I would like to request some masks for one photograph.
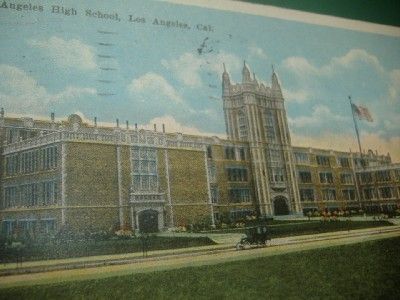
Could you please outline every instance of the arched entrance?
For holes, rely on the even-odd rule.
[[[289,209],[286,198],[281,196],[277,197],[276,197],[273,202],[274,208],[274,215],[288,215],[289,213]]]
[[[138,219],[139,223],[139,231],[143,233],[147,233],[158,232],[158,210],[148,209],[139,213]]]

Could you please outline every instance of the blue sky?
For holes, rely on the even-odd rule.
[[[368,107],[374,119],[374,123],[360,122],[363,148],[377,150],[381,153],[391,152],[393,160],[400,162],[400,38],[265,17],[157,2],[145,1],[116,2],[88,1],[83,4],[77,1],[63,1],[64,8],[76,8],[77,16],[50,13],[53,5],[58,5],[57,1],[30,2],[43,6],[43,12],[38,12],[0,8],[0,21],[2,29],[0,33],[0,105],[10,114],[47,116],[54,111],[58,117],[78,112],[90,121],[96,116],[102,122],[113,122],[117,118],[144,126],[154,123],[165,123],[168,131],[223,135],[225,131],[221,99],[221,83],[222,63],[225,63],[233,81],[239,82],[244,59],[258,78],[269,85],[273,63],[283,89],[293,144],[342,150],[357,149],[350,108],[346,97],[351,94],[354,102]],[[189,24],[190,29],[170,28],[153,24],[155,18]],[[85,9],[118,15],[120,21],[85,16]],[[212,26],[213,32],[197,30],[197,24]],[[145,19],[145,23],[127,21],[130,15]],[[197,51],[204,41],[202,54]],[[112,32],[116,34],[103,34],[98,31]],[[108,43],[112,46],[103,46],[98,43]]]

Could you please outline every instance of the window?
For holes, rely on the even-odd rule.
[[[247,119],[245,114],[241,111],[239,111],[238,115],[239,133],[239,139],[243,141],[247,140],[248,133],[247,126]]]
[[[363,168],[367,166],[365,165],[367,165],[365,160],[361,158],[354,158],[354,163],[357,169],[358,168]]]
[[[132,147],[132,159],[133,157],[132,165],[133,169],[132,188],[135,191],[148,191],[157,192],[158,190],[157,160],[157,154],[156,150],[151,148],[137,147]]]
[[[208,170],[209,180],[211,183],[215,183],[217,180],[217,178],[216,173],[217,173],[215,164],[212,164],[208,166]]]
[[[299,171],[299,177],[300,183],[311,183],[312,181],[311,172],[309,171]]]
[[[37,220],[35,219],[28,219],[26,220],[21,220],[18,222],[19,226],[23,232],[30,232],[34,231],[34,230],[36,226]]]
[[[372,173],[370,172],[366,173],[363,173],[359,174],[359,179],[361,183],[372,183],[373,179],[372,177]]]
[[[310,160],[309,162],[309,155],[306,153],[299,152],[295,152],[294,154],[296,163],[303,164],[309,164]]]
[[[18,173],[19,169],[19,165],[18,154],[14,154],[6,157],[6,175],[13,175]]]
[[[244,148],[239,148],[239,152],[240,160],[244,161],[245,159],[246,161],[246,152]]]
[[[207,147],[207,158],[211,159],[212,157],[212,148],[209,144]]]
[[[217,187],[211,187],[210,191],[211,195],[211,202],[214,203],[218,203],[219,199],[219,192]]]
[[[338,161],[339,166],[347,168],[351,167],[350,166],[350,162],[349,158],[345,157],[340,157],[339,156]]]
[[[400,169],[395,169],[394,172],[396,180],[400,180]]]
[[[374,188],[366,188],[363,190],[364,196],[364,198],[365,200],[376,199],[376,193]]]
[[[230,212],[230,216],[231,220],[237,220],[247,218],[245,217],[253,215],[253,210],[243,209],[237,209],[235,210],[231,210]]]
[[[58,162],[58,150],[57,146],[48,146],[50,147],[41,148],[33,150],[22,152],[18,154],[13,154],[6,157],[6,175],[13,175],[18,173],[27,174],[34,173],[45,170],[52,170],[57,168]]]
[[[353,178],[351,173],[341,173],[340,175],[340,179],[342,184],[352,184],[353,182]]]
[[[303,201],[314,201],[314,190],[312,189],[300,189],[300,200]]]
[[[32,183],[29,184],[21,185],[21,201],[20,205],[26,207],[38,206],[38,197],[39,196],[38,189],[38,184]]]
[[[45,233],[51,233],[55,231],[55,219],[42,219],[40,222],[41,231]]]
[[[383,171],[378,171],[375,173],[376,179],[379,182],[386,182],[391,180],[390,171],[388,170],[381,170]]]
[[[276,132],[275,127],[276,121],[275,116],[273,112],[269,110],[265,110],[263,115],[264,119],[264,128],[265,134],[267,141],[272,142],[274,142],[276,139]]]
[[[317,164],[323,166],[330,166],[330,163],[329,156],[325,156],[320,155],[316,156]]]
[[[19,196],[17,192],[17,187],[15,186],[11,186],[9,187],[5,187],[4,194],[4,200],[3,207],[6,208],[14,207],[18,205]]]
[[[247,173],[247,169],[243,168],[229,168],[228,167],[227,172],[228,181],[237,182],[243,182],[248,180]]]
[[[348,200],[355,200],[355,193],[354,189],[345,189],[343,190],[342,191],[343,199]]]
[[[269,168],[269,176],[270,182],[284,182],[285,180],[285,171],[284,169],[279,167],[274,167],[276,168]]]
[[[329,201],[332,200],[336,200],[336,190],[334,189],[324,189],[323,188],[322,193],[323,200]]]
[[[235,148],[233,147],[225,147],[225,159],[232,160],[236,159],[235,158]]]
[[[385,199],[386,198],[392,198],[393,196],[393,192],[391,187],[381,187],[383,188],[379,188],[379,191],[380,197]]]
[[[2,231],[8,236],[12,235],[16,226],[16,222],[13,220],[4,220],[2,223]]]
[[[267,152],[269,155],[269,160],[272,162],[281,162],[282,160],[282,155],[280,150],[277,150],[271,149]]]
[[[247,188],[242,188],[240,189],[230,189],[229,192],[229,202],[234,203],[250,202],[251,201],[250,190]]]
[[[40,196],[40,200],[41,204],[46,205],[44,206],[57,204],[58,194],[58,186],[57,182],[53,181],[49,181],[47,182],[42,182],[42,188]]]
[[[320,172],[319,175],[320,179],[320,183],[333,183],[333,178],[332,173],[328,172]]]

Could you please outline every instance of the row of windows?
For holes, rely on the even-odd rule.
[[[20,232],[30,232],[39,231],[45,233],[50,233],[54,232],[56,228],[55,223],[55,219],[44,219],[40,220],[34,219],[30,219],[26,220],[4,220],[2,223],[2,232],[9,236],[15,233]]]
[[[247,169],[243,168],[228,168],[227,171],[227,175],[228,181],[235,182],[243,182],[248,181],[248,174]]]
[[[388,170],[383,170],[372,172],[365,172],[358,174],[358,177],[361,183],[372,183],[375,177],[376,182],[388,182],[394,179],[396,180],[400,180],[400,169],[395,169],[393,173],[393,174]]]
[[[26,174],[33,173],[45,170],[49,170],[57,168],[58,160],[58,150],[57,146],[52,146],[50,147],[43,148],[10,155],[6,156],[6,175],[13,175],[21,173]]]
[[[251,197],[250,190],[247,188],[237,188],[235,189],[230,189],[229,192],[229,201],[232,203],[238,203],[249,202],[251,201]]]
[[[302,183],[312,183],[312,175],[310,171],[299,171],[298,174],[299,182]],[[320,172],[319,175],[320,183],[333,183],[333,176],[331,172]],[[352,184],[353,182],[353,175],[350,173],[341,173],[340,176],[340,182],[343,184]]]
[[[384,199],[394,198],[395,196],[395,191],[393,187],[382,187],[377,189],[373,188],[367,188],[363,189],[363,193],[364,199],[365,200],[377,199],[378,197]],[[398,193],[400,194],[400,189],[399,187]],[[377,193],[378,190],[378,195]]]
[[[294,152],[294,155],[296,163],[303,164],[310,164],[310,158],[308,153],[300,152]],[[317,164],[323,166],[329,166],[331,165],[329,156],[321,155],[317,155],[316,158]],[[348,168],[350,167],[350,159],[347,157],[338,157],[337,160],[337,165],[341,167]]]
[[[45,206],[53,205],[57,204],[59,196],[59,187],[58,182],[54,181],[44,181],[46,182],[31,183],[18,186],[9,186],[4,188],[4,197],[3,208],[20,207]]]
[[[304,202],[316,201],[315,200],[315,194],[314,189],[300,189],[300,200]],[[322,200],[327,201],[335,200],[337,199],[336,190],[334,189],[323,189],[322,192]],[[355,190],[353,189],[345,189],[341,190],[342,195],[342,199],[347,200],[355,200]]]

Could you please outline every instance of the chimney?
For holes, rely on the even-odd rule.
[[[94,126],[97,127],[97,117],[94,117]]]
[[[162,132],[165,133],[165,124],[162,124]]]
[[[152,125],[154,126],[154,132],[158,131],[157,130],[156,124]]]

